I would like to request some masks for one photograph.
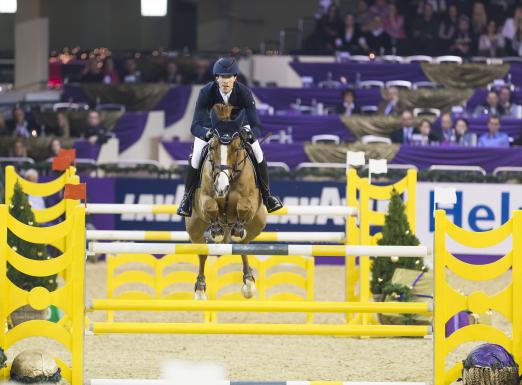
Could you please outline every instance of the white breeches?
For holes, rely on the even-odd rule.
[[[207,143],[201,139],[196,137],[194,141],[193,150],[191,161],[191,166],[196,169],[198,168],[200,163],[203,149]],[[263,161],[264,157],[262,150],[258,141],[256,140],[251,146],[257,162],[260,163]]]

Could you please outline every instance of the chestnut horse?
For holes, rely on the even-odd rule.
[[[228,243],[232,241],[245,244],[250,242],[259,235],[266,225],[266,212],[256,182],[254,167],[245,147],[249,145],[241,136],[239,130],[241,123],[238,116],[235,121],[230,119],[232,107],[224,104],[215,104],[212,110],[212,137],[208,145],[208,154],[203,161],[200,186],[194,193],[192,216],[185,219],[185,225],[192,243],[206,243],[206,237],[217,243]],[[243,269],[243,280],[242,293],[245,298],[251,298],[256,294],[255,282],[252,270],[249,265],[247,255],[242,255]],[[199,272],[195,286],[195,298],[199,300],[206,299],[206,285],[204,271],[207,255],[199,255]]]

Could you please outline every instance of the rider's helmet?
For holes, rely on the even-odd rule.
[[[237,76],[239,73],[239,69],[237,63],[235,59],[231,57],[225,57],[218,59],[215,63],[213,67],[213,75],[216,76],[222,75],[227,76]]]

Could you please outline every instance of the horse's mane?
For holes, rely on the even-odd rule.
[[[231,120],[231,115],[233,108],[234,107],[228,104],[218,103],[212,107],[212,109],[216,114],[220,121],[221,120]]]

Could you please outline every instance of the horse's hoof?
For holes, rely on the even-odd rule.
[[[224,234],[217,234],[213,236],[211,235],[212,240],[216,243],[220,243],[223,242],[224,238]]]
[[[195,293],[195,300],[207,301],[207,296],[205,291],[203,290],[196,290]]]
[[[241,291],[244,298],[248,299],[252,298],[256,295],[257,291],[254,281],[250,279],[246,279],[245,282],[242,287]]]
[[[242,241],[246,238],[246,230],[241,230],[239,234],[240,235],[232,235],[231,238],[234,242],[238,243]]]

